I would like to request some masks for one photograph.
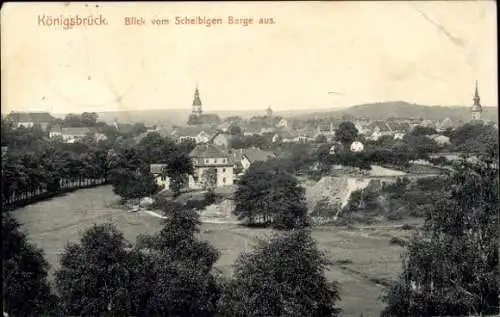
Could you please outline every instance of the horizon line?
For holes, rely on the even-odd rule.
[[[400,102],[415,106],[427,107],[431,108],[433,107],[456,108],[467,108],[472,106],[466,105],[426,105],[400,100],[395,101],[383,101],[363,103],[343,107],[341,106],[325,107],[305,109],[300,109],[294,108],[277,110],[273,109],[273,112],[302,111],[312,112],[315,111],[337,111],[346,110],[353,107],[367,105],[373,105],[385,103],[395,103]],[[85,112],[108,113],[117,112],[134,112],[139,111],[143,112],[156,111],[185,111],[190,112],[192,108],[188,107],[183,108],[160,108],[144,109],[122,110],[110,110],[88,111],[82,111]],[[2,114],[17,113],[35,113],[46,112],[56,114],[73,114],[79,112],[52,112],[47,110],[35,109],[27,110],[19,111],[11,110],[7,112],[1,111]],[[248,112],[257,111],[260,109],[251,109],[247,110],[243,109],[237,110],[225,110],[216,109],[208,111],[204,111],[204,113],[219,112]],[[493,106],[482,106],[482,108],[497,108],[498,104]],[[264,107],[261,111],[265,112]]]

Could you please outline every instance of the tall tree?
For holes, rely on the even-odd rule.
[[[272,223],[275,227],[284,228],[291,228],[305,225],[307,210],[304,197],[304,188],[300,187],[297,179],[283,169],[278,162],[269,161],[267,162],[257,162],[249,167],[241,179],[235,194],[235,200],[236,204],[234,212],[240,219],[245,219],[250,223],[262,223],[267,224]]]
[[[441,199],[429,213],[423,231],[414,237],[406,252],[403,264],[403,272],[398,280],[390,289],[384,298],[387,303],[383,316],[439,316],[481,314],[499,314],[499,290],[500,274],[499,270],[498,191],[498,169],[484,162],[475,164],[463,163],[456,167],[457,171],[451,179],[451,187],[447,194],[443,194]],[[492,162],[498,162],[498,157],[496,157]]]
[[[132,148],[127,148],[111,156],[109,160],[110,164],[109,179],[115,193],[124,199],[122,200],[139,198],[151,195],[157,192],[159,188],[153,175],[151,174],[149,165],[142,159],[139,150]]]
[[[212,167],[207,169],[202,172],[201,178],[202,184],[205,189],[206,190],[213,191],[217,185],[217,169]]]
[[[82,123],[83,126],[92,127],[96,126],[98,117],[98,114],[94,112],[83,112],[80,117],[80,119]]]
[[[169,216],[165,222],[162,230],[154,236],[143,236],[138,239],[137,248],[141,250],[148,249],[147,253],[141,252],[149,267],[143,276],[135,282],[134,296],[140,304],[136,315],[149,316],[165,315],[170,316],[214,316],[216,309],[216,303],[219,297],[219,291],[211,271],[220,253],[207,242],[198,240],[195,235],[199,230],[200,221],[199,216],[195,211],[186,209],[177,204],[169,203],[161,206],[165,213]]]
[[[129,270],[127,266],[127,253],[125,249],[126,243],[122,233],[109,223],[104,225],[95,225],[84,233],[79,243],[68,245],[62,256],[60,269],[55,273],[56,279],[56,287],[61,297],[64,308],[66,314],[84,316],[123,316],[129,314],[130,290],[130,281]]]
[[[166,158],[164,151],[165,144],[165,140],[159,133],[155,132],[149,132],[145,137],[141,139],[137,146],[139,150],[141,157],[149,164],[154,164],[163,163]]]
[[[337,316],[340,311],[335,305],[339,299],[339,295],[336,283],[328,282],[325,276],[325,272],[329,263],[324,253],[316,247],[316,243],[307,230],[298,230],[282,235],[276,235],[268,241],[261,239],[258,244],[253,250],[241,254],[236,261],[233,277],[224,287],[223,295],[219,302],[219,310],[223,316],[260,317],[271,316],[288,317],[297,316],[316,317]]]
[[[187,154],[177,150],[169,157],[165,168],[164,169],[164,174],[169,178],[170,184],[170,188],[176,197],[181,193],[181,189],[186,186],[188,180],[188,176],[193,174],[194,168],[191,160]]]
[[[230,124],[232,125],[228,128],[228,133],[231,135],[240,135],[242,134],[242,130],[241,129],[238,125],[234,124]]]
[[[342,122],[341,122],[336,130],[335,135],[336,139],[346,146],[350,146],[351,143],[356,140],[356,139],[358,135],[358,131],[354,124],[352,122],[348,121],[344,121]]]

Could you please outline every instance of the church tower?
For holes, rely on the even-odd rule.
[[[202,112],[202,103],[199,94],[198,86],[196,86],[194,97],[192,105],[192,115],[201,116]]]
[[[273,109],[272,111],[271,106],[267,106],[269,107],[266,109],[266,114],[268,117],[272,117],[273,113]]]
[[[474,94],[472,109],[471,108],[472,114],[472,120],[480,120],[481,112],[482,114],[482,107],[480,103],[480,99],[478,91],[478,83],[476,79],[475,93]]]

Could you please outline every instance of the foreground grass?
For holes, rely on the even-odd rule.
[[[401,269],[400,255],[404,248],[398,244],[390,244],[391,238],[407,238],[412,231],[392,228],[377,228],[351,229],[325,226],[314,228],[313,235],[321,249],[326,251],[334,263],[328,272],[327,277],[340,283],[342,300],[339,305],[343,310],[342,316],[358,316],[362,313],[366,316],[378,316],[383,306],[378,299],[388,281],[396,277]],[[13,215],[21,222],[31,241],[44,250],[46,257],[51,265],[51,274],[58,265],[60,254],[68,242],[77,242],[84,231],[94,224],[112,222],[124,233],[126,239],[133,243],[137,234],[150,234],[161,230],[161,220],[145,213],[129,213],[116,206],[117,197],[113,194],[110,186],[95,188],[82,190],[16,210]],[[202,224],[201,236],[210,242],[222,252],[216,267],[226,274],[232,274],[232,264],[241,251],[248,249],[254,244],[257,237],[270,233],[269,229],[252,229],[232,224]]]

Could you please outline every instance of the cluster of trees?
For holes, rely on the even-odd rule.
[[[498,194],[499,186],[498,169],[482,163],[477,164],[463,163],[450,179],[450,187],[434,201],[433,208],[428,210],[424,229],[413,237],[404,256],[402,272],[399,279],[392,285],[384,296],[387,306],[382,316],[456,316],[479,315],[497,315],[499,311],[500,272],[499,267]]]
[[[189,173],[192,169],[186,155],[193,147],[192,143],[175,144],[170,140],[164,139],[155,133],[143,138],[136,149],[134,137],[146,131],[144,124],[131,125],[131,129],[122,131],[97,120],[97,113],[84,113],[80,115],[70,114],[64,119],[55,119],[54,124],[58,123],[68,127],[96,127],[104,132],[108,139],[97,141],[90,136],[74,143],[65,143],[60,140],[48,138],[48,133],[37,126],[29,128],[22,127],[14,128],[10,121],[2,118],[1,125],[1,140],[3,149],[2,170],[2,204],[6,206],[44,198],[65,190],[104,183],[111,181],[115,188],[115,192],[124,198],[134,198],[141,197],[158,190],[156,183],[149,170],[151,163],[167,163],[166,175],[171,177],[173,190],[178,192],[185,182],[186,175],[182,172]]]
[[[293,228],[302,227],[306,225],[307,208],[305,202],[305,190],[300,185],[297,179],[283,168],[282,162],[274,160],[263,162],[254,162],[241,178],[234,196],[235,204],[234,214],[241,219],[245,219],[248,224],[271,225],[276,228]]]
[[[374,221],[375,216],[383,215],[387,220],[400,220],[414,217],[419,218],[425,217],[428,211],[432,210],[434,202],[445,194],[450,185],[450,179],[444,175],[418,179],[411,182],[407,177],[398,178],[395,183],[385,184],[381,184],[380,181],[373,181],[365,189],[354,191],[351,195],[347,204],[342,211],[341,222],[352,222],[369,223]]]
[[[2,153],[2,200],[5,207],[21,201],[32,200],[59,192],[63,190],[98,184],[105,182],[107,177],[107,150],[103,144],[96,145],[83,142],[71,144],[67,144],[57,141],[52,141],[46,138],[44,133],[38,127],[13,129],[8,123],[2,120],[2,139],[2,145],[7,147],[6,153]]]
[[[122,147],[111,153],[109,160],[109,181],[113,186],[114,192],[125,200],[143,197],[153,195],[160,189],[150,169],[151,164],[164,164],[165,166],[162,171],[162,176],[168,177],[170,189],[174,192],[175,195],[179,195],[182,189],[186,184],[188,180],[188,175],[193,174],[193,167],[188,154],[194,147],[194,143],[190,142],[189,143],[177,144],[171,139],[162,137],[159,133],[151,132],[139,141],[139,143],[131,147]]]
[[[59,124],[63,127],[94,127],[98,125],[98,114],[94,112],[85,112],[81,114],[67,114],[64,119],[57,119],[53,122]]]
[[[261,239],[256,247],[240,255],[234,266],[235,274],[230,278],[225,278],[216,273],[214,266],[221,253],[207,242],[197,238],[200,222],[198,214],[174,203],[165,203],[163,207],[168,216],[161,231],[156,234],[138,236],[134,246],[126,241],[122,233],[111,224],[95,225],[85,232],[78,243],[69,244],[65,249],[60,260],[60,266],[55,273],[55,286],[52,290],[47,283],[47,266],[42,253],[28,244],[24,235],[20,233],[15,222],[2,219],[4,272],[3,287],[4,312],[16,316],[38,315],[63,316],[242,316],[337,316],[340,310],[336,306],[339,296],[337,284],[326,281],[325,272],[330,263],[325,255],[317,246],[308,229],[275,234],[267,239]]]
[[[452,130],[446,132],[449,137],[451,142],[450,150],[454,151],[463,152],[479,155],[487,155],[489,154],[498,155],[499,141],[498,134],[498,130],[491,125],[487,125],[475,123],[469,123]]]

